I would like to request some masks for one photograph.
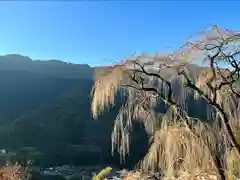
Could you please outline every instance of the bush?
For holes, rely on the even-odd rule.
[[[6,166],[0,168],[0,180],[29,180],[31,176],[30,177],[30,173],[29,173],[27,168],[23,167],[20,165],[16,163],[17,164],[11,165],[13,164],[6,164]]]
[[[102,169],[99,173],[92,178],[92,180],[103,180],[109,176],[112,171],[112,168],[111,167],[107,167],[103,169]]]

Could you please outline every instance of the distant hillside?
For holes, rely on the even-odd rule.
[[[26,56],[16,55],[0,56],[0,148],[2,148],[17,152],[19,158],[34,158],[35,162],[40,165],[46,165],[66,163],[79,165],[80,164],[114,163],[119,164],[119,159],[111,156],[111,134],[113,122],[117,112],[117,107],[108,114],[106,114],[96,121],[92,120],[90,108],[90,93],[93,82],[93,73],[94,69],[87,65],[79,65],[71,64],[56,60],[44,61],[35,61]],[[136,127],[139,131],[132,142],[143,143],[143,148],[140,150],[132,148],[133,155],[128,162],[131,164],[136,163],[140,156],[144,155],[148,142],[143,140],[146,135],[143,128],[140,128],[141,125]]]
[[[120,165],[118,155],[111,157],[111,135],[113,123],[120,106],[121,102],[117,101],[117,106],[111,109],[97,120],[92,120],[90,104],[91,104],[90,94],[93,83],[93,75],[94,71],[103,69],[105,67],[92,68],[87,65],[79,65],[71,64],[56,60],[44,61],[37,61],[33,60],[28,57],[19,55],[0,56],[0,147],[7,150],[17,152],[16,158],[22,160],[27,158],[34,159],[34,163],[43,166],[47,166],[57,164],[94,165],[100,163]],[[134,164],[145,155],[148,145],[148,135],[145,131],[143,125],[135,123],[133,136],[131,138],[130,157],[127,157],[127,161],[126,165],[130,166]],[[188,100],[190,115],[202,117],[204,112],[198,110],[204,106],[204,102],[193,102],[191,96]],[[200,69],[197,65],[189,65],[192,74],[197,75]],[[174,71],[170,69],[161,70],[162,75],[169,77]]]
[[[68,78],[88,78],[86,79],[92,78],[93,70],[89,65],[85,64],[74,64],[68,63],[58,60],[47,60],[43,61],[39,60],[33,60],[29,57],[16,54],[12,54],[4,56],[0,56],[0,70],[15,71],[23,71],[27,72],[38,73],[55,77]]]
[[[92,83],[92,79],[60,78],[56,77],[45,74],[36,73],[24,71],[4,70],[0,70],[0,124],[5,123],[3,122],[9,121],[34,109],[42,105],[56,101],[60,96],[63,93],[72,89],[83,86],[87,83]],[[90,89],[92,84],[88,88]]]
[[[78,65],[70,64],[60,61],[56,60],[44,61],[34,61],[28,57],[19,55],[7,55],[5,56],[0,56],[0,125],[17,117],[31,110],[33,110],[41,105],[55,101],[60,95],[66,91],[70,90],[83,85],[82,81],[86,82],[86,80],[91,81],[93,74],[93,68],[87,65]]]
[[[5,148],[20,151],[25,147],[34,147],[34,151],[44,153],[39,157],[34,157],[37,164],[45,165],[58,164],[66,164],[85,165],[103,163],[112,163],[119,164],[119,156],[111,157],[111,133],[113,125],[113,120],[117,114],[117,109],[112,109],[112,113],[106,114],[98,120],[92,120],[90,109],[90,97],[86,95],[89,91],[86,86],[85,88],[77,89],[71,92],[65,94],[60,97],[57,102],[41,107],[27,114],[16,119],[12,122],[0,128],[0,148]],[[136,133],[132,140],[136,144],[143,144],[142,148],[140,150],[134,143],[131,149],[133,155],[127,160],[128,165],[136,163],[140,156],[144,155],[148,143],[146,134],[143,127],[138,125],[135,129]],[[31,157],[32,152],[31,152],[26,156]]]

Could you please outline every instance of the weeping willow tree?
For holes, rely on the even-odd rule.
[[[116,104],[116,95],[121,94],[124,99],[123,103],[115,120],[115,124],[112,133],[112,150],[117,149],[123,159],[129,152],[131,130],[133,121],[139,121],[143,123],[148,131],[152,136],[150,140],[151,146],[145,157],[139,164],[139,168],[145,172],[159,172],[166,177],[175,177],[186,178],[209,172],[217,177],[224,179],[228,176],[239,178],[240,166],[238,158],[240,154],[240,147],[235,137],[235,132],[239,126],[240,105],[239,100],[240,96],[239,92],[240,62],[238,58],[239,50],[239,43],[240,35],[235,32],[227,30],[222,30],[218,26],[214,26],[192,39],[177,51],[167,54],[157,54],[153,56],[144,54],[132,57],[118,64],[107,67],[95,74],[95,81],[92,92],[92,112],[95,119],[106,109]],[[207,106],[198,110],[202,111],[206,110],[208,115],[206,122],[189,116],[187,102],[188,96],[193,96],[196,100],[203,99],[207,102]],[[164,103],[167,110],[160,117],[158,111],[160,103]],[[235,155],[234,161],[229,162],[229,159]]]

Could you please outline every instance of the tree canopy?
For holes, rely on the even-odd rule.
[[[229,151],[231,153],[240,154],[240,146],[237,142],[235,132],[239,126],[240,90],[239,92],[240,63],[238,55],[240,54],[239,47],[240,33],[225,29],[221,29],[216,25],[193,37],[183,46],[174,52],[170,53],[158,53],[155,55],[145,55],[147,54],[136,55],[115,65],[110,66],[95,74],[95,81],[92,92],[92,109],[93,117],[96,118],[106,109],[112,106],[116,103],[116,97],[120,94],[124,100],[115,121],[115,125],[112,134],[113,150],[116,146],[118,150],[125,158],[129,151],[129,137],[131,133],[132,120],[142,121],[146,126],[150,123],[152,128],[151,134],[153,138],[149,152],[140,164],[142,169],[153,171],[159,171],[166,176],[170,174],[179,176],[188,174],[195,175],[200,172],[210,171],[223,179],[234,162],[230,165],[226,155]],[[203,99],[207,104],[208,117],[206,121],[189,116],[188,107],[186,103],[189,96],[193,96],[195,100]],[[164,102],[166,110],[159,118],[159,104]],[[237,176],[235,173],[230,175]]]

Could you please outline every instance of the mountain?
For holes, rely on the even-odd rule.
[[[19,55],[8,55],[4,56],[0,56],[0,102],[0,125],[6,121],[16,118],[20,115],[34,109],[40,105],[51,102],[57,99],[61,93],[66,91],[80,86],[86,82],[87,80],[91,81],[92,77],[93,70],[90,66],[86,65],[75,65],[55,60],[45,61],[34,61],[27,57]]]
[[[144,125],[139,123],[133,123],[133,129],[134,133],[131,137],[130,156],[126,158],[126,164],[120,164],[119,159],[119,154],[111,155],[111,134],[114,121],[120,106],[121,101],[107,113],[103,114],[98,120],[93,120],[91,114],[91,99],[90,95],[93,82],[93,75],[94,71],[100,70],[105,67],[93,68],[87,65],[75,64],[68,63],[57,60],[45,60],[47,61],[33,60],[26,56],[14,54],[0,57],[0,149],[6,149],[9,154],[13,154],[9,158],[17,160],[22,162],[29,158],[33,160],[34,164],[40,166],[46,166],[66,164],[81,165],[109,164],[121,167],[131,167],[144,156],[148,149],[148,134],[145,132]],[[198,110],[200,106],[204,106],[203,102],[195,102],[189,97],[188,97],[190,116],[202,116],[203,112]],[[200,68],[195,65],[188,65],[194,75],[199,73]],[[170,69],[160,71],[166,78],[174,72]]]
[[[76,64],[68,63],[58,60],[48,60],[44,61],[38,60],[33,60],[29,57],[16,54],[11,54],[4,56],[0,56],[0,70],[15,71],[22,71],[26,72],[39,74],[43,74],[47,76],[62,78],[81,79],[88,79],[92,78],[93,68],[86,64]]]
[[[109,163],[119,165],[119,158],[117,154],[113,157],[111,155],[111,133],[114,119],[116,115],[118,106],[111,110],[111,113],[107,113],[98,120],[93,120],[91,116],[90,107],[90,93],[93,82],[93,75],[94,69],[87,65],[75,64],[66,63],[58,60],[41,61],[32,59],[21,55],[13,54],[0,57],[0,148],[5,149],[10,152],[15,152],[16,155],[12,157],[21,160],[28,158],[34,159],[34,164],[42,166],[46,166],[58,164],[64,164],[87,165],[103,163]],[[133,136],[131,150],[134,155],[128,158],[125,166],[131,166],[145,153],[148,145],[147,136],[142,125],[136,124],[135,129],[137,136]],[[143,147],[140,151],[137,146],[135,146],[143,143]]]

